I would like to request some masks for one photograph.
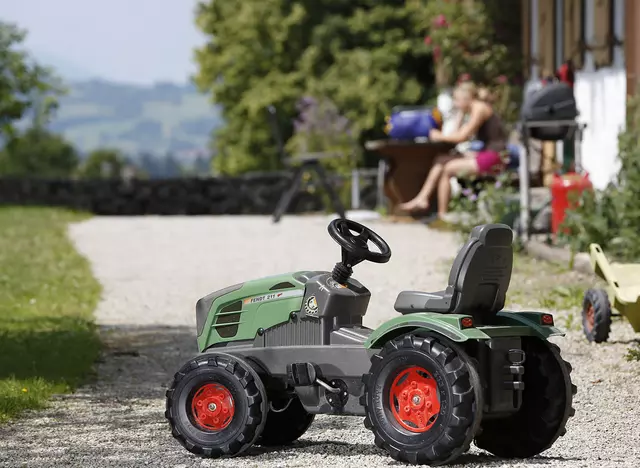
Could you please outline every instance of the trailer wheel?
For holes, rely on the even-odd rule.
[[[576,413],[572,407],[572,401],[577,389],[571,382],[570,375],[572,369],[570,364],[561,358],[559,347],[555,345],[537,338],[523,338],[523,347],[526,357],[525,363],[523,400],[520,411],[506,418],[484,420],[479,433],[475,439],[475,444],[480,448],[502,458],[527,458],[532,457],[550,448],[559,437],[565,434],[567,420]]]
[[[585,335],[590,342],[600,343],[607,341],[610,333],[611,323],[611,306],[607,292],[601,289],[590,289],[585,292],[583,303],[582,318],[583,328]]]
[[[443,339],[430,336],[425,337],[407,335],[386,344],[379,354],[373,356],[370,372],[364,376],[364,394],[361,400],[366,412],[365,426],[374,432],[376,445],[390,454],[395,460],[415,464],[438,464],[450,462],[468,449],[481,421],[483,402],[483,394],[477,370],[466,353]]]
[[[270,402],[265,428],[261,435],[256,442],[257,445],[268,446],[278,446],[287,445],[300,438],[308,429],[316,416],[307,412],[296,395],[278,402],[274,401]]]
[[[238,455],[248,449],[261,434],[266,422],[267,408],[266,392],[262,381],[250,365],[240,358],[224,354],[206,354],[189,361],[175,375],[172,383],[166,394],[166,408],[165,415],[171,426],[173,436],[190,452],[204,457],[215,458]]]

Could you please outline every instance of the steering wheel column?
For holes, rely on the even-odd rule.
[[[391,250],[388,244],[376,233],[372,230],[361,224],[351,220],[342,218],[332,221],[328,227],[328,231],[331,237],[340,245],[342,250],[341,254],[342,260],[336,264],[332,272],[332,278],[340,284],[346,283],[352,274],[354,266],[366,260],[376,263],[385,263],[389,261],[391,254]],[[369,241],[378,248],[379,252],[376,252],[369,249]]]

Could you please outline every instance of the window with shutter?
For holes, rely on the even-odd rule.
[[[538,0],[538,57],[536,57],[543,76],[553,75],[555,68],[555,4],[554,0]]]
[[[584,61],[584,35],[583,12],[583,0],[564,0],[564,60],[571,59],[576,70],[581,69]]]
[[[595,0],[594,7],[594,34],[593,43],[589,44],[592,51],[596,67],[605,67],[611,65],[613,52],[612,15],[613,0]]]

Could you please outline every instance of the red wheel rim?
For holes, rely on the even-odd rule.
[[[435,423],[440,409],[440,405],[437,384],[429,372],[419,366],[413,366],[401,371],[396,377],[391,385],[389,397],[391,410],[396,421],[401,427],[411,432],[420,433],[428,431]]]
[[[192,399],[191,406],[192,415],[196,425],[205,430],[212,431],[219,431],[227,427],[232,420],[234,413],[234,401],[232,395],[226,387],[220,384],[214,383],[209,383],[201,386],[195,393]]]
[[[589,304],[589,305],[586,311],[586,319],[587,329],[588,331],[592,331],[595,325],[595,310],[593,306],[593,304]]]

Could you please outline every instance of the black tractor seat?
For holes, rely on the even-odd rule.
[[[505,224],[486,224],[474,228],[468,240],[458,253],[450,272],[447,289],[437,292],[403,291],[399,293],[394,306],[395,310],[403,314],[422,312],[451,313],[471,315],[478,319],[497,313],[503,308],[511,277],[513,261],[513,231]]]

